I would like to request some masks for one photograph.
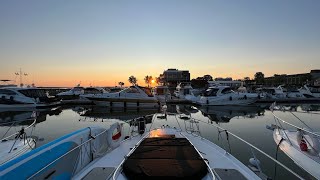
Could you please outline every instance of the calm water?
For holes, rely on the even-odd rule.
[[[245,164],[249,164],[249,159],[253,156],[248,145],[247,145],[233,137],[229,137],[229,144],[224,133],[220,133],[212,124],[217,125],[230,131],[259,148],[268,154],[277,159],[306,179],[312,179],[312,176],[308,174],[297,166],[280,150],[277,151],[277,147],[273,139],[272,131],[266,128],[266,125],[276,124],[274,118],[270,111],[262,107],[267,105],[245,107],[236,107],[228,106],[218,107],[198,108],[186,105],[169,105],[167,110],[168,114],[167,119],[158,119],[152,123],[148,124],[147,128],[163,125],[168,125],[189,130],[196,130],[198,126],[201,136],[217,144],[230,152]],[[90,126],[101,126],[107,128],[113,123],[119,121],[127,121],[139,117],[147,115],[152,115],[159,112],[159,109],[138,110],[133,110],[98,108],[91,106],[76,106],[72,107],[61,107],[49,110],[37,111],[37,122],[35,126],[27,131],[27,135],[32,135],[38,137],[37,147],[49,142],[61,136],[79,129]],[[301,127],[307,127],[300,121],[293,116],[295,115],[316,132],[320,132],[320,111],[319,105],[292,105],[285,108],[294,110],[293,114],[289,112],[278,111],[274,112],[277,116],[291,123]],[[31,116],[32,112],[0,112],[0,121],[2,124],[0,127],[0,133],[1,137],[11,134],[33,122],[32,120],[23,121]],[[294,179],[295,177],[285,170],[255,150],[255,154],[260,161],[264,173],[274,179]],[[190,118],[196,119],[198,123],[191,123]],[[128,133],[128,125],[125,125],[125,132]],[[158,117],[160,115],[155,115],[154,118]],[[13,123],[15,121],[19,122]]]

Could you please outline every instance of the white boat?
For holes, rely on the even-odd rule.
[[[3,164],[28,152],[35,148],[36,144],[36,140],[34,137],[28,136],[27,135],[26,130],[30,128],[34,128],[34,126],[36,122],[36,112],[32,112],[31,118],[29,115],[29,119],[25,119],[25,121],[29,121],[32,120],[32,123],[28,126],[24,128],[17,132],[2,138],[0,141],[0,166]],[[13,126],[15,122],[12,122],[11,125]],[[18,123],[21,122],[20,120]]]
[[[305,85],[299,89],[299,92],[305,96],[305,97],[310,98],[320,98],[320,87],[314,86],[309,86]]]
[[[262,91],[266,94],[266,98],[269,99],[284,99],[286,98],[286,94],[284,92],[282,87],[280,86],[276,87],[266,87],[262,88]]]
[[[105,89],[98,87],[89,87],[85,88],[80,86],[77,86],[68,91],[59,93],[58,92],[57,97],[62,98],[62,103],[71,104],[84,104],[92,102],[86,97],[90,97],[97,94],[108,93]]]
[[[146,87],[136,86],[131,86],[119,92],[115,93],[105,93],[93,95],[90,97],[86,97],[90,100],[94,102],[93,103],[100,106],[115,107],[123,107],[127,108],[134,107],[142,107],[146,108],[148,107],[152,108],[159,107],[159,102],[155,96],[151,93],[151,89]]]
[[[214,87],[209,87],[196,103],[200,105],[248,105],[253,103],[257,101],[258,99],[258,94],[254,93],[245,93],[235,92],[228,86],[216,86]]]
[[[166,86],[156,86],[153,90],[153,94],[161,103],[165,103],[168,99],[171,99],[171,95],[168,87]]]
[[[193,102],[195,102],[199,100],[200,96],[196,96],[194,95],[194,91],[197,91],[193,89],[190,82],[182,82],[177,85],[176,90],[174,93],[176,97],[183,100],[187,100]]]
[[[271,125],[269,129],[273,129],[273,138],[276,143],[285,154],[293,160],[295,164],[296,164],[313,176],[318,179],[320,179],[320,135],[311,131],[310,128],[302,128],[294,125],[276,116],[273,111],[275,104],[274,104],[269,108],[271,109],[276,121],[276,125]],[[283,128],[282,123],[284,123],[298,130],[288,130]]]
[[[0,88],[0,109],[3,110],[10,110],[23,109],[28,110],[36,108],[45,108],[52,107],[60,105],[60,101],[54,98],[48,96],[48,94],[45,89],[33,88],[25,88],[11,87],[7,87],[5,88]]]

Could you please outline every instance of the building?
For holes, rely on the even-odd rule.
[[[171,87],[176,87],[178,83],[183,82],[190,82],[190,74],[188,70],[169,69],[168,69],[163,72],[163,74],[160,74],[160,82],[166,85],[170,88]]]
[[[319,82],[320,82],[320,70],[311,70],[310,73],[293,74],[289,75],[285,74],[277,75],[277,74],[271,77],[268,77],[264,78],[265,84],[265,85],[270,86],[286,85],[289,86],[301,86],[305,84],[309,84],[314,85]]]

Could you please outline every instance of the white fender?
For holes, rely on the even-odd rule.
[[[111,148],[115,148],[119,146],[121,141],[123,140],[122,131],[121,133],[122,128],[121,124],[117,122],[117,123],[112,124],[109,129],[107,133],[107,140],[108,144]],[[117,130],[117,131],[114,135],[114,131]]]

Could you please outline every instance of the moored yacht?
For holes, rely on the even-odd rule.
[[[320,87],[316,86],[309,86],[305,85],[299,89],[299,92],[305,96],[305,97],[310,98],[320,98]]]
[[[182,82],[177,85],[176,90],[174,93],[177,98],[190,101],[190,102],[194,102],[198,101],[200,96],[195,96],[194,93],[195,90],[192,87],[190,82]]]
[[[45,108],[59,105],[60,101],[57,99],[49,96],[45,89],[33,88],[25,88],[11,87],[8,87],[4,88],[0,88],[0,109],[2,110],[6,109],[9,110],[29,108]]]
[[[153,89],[153,93],[156,98],[162,103],[164,103],[169,99],[171,99],[171,95],[168,87],[166,86],[157,86]]]
[[[214,87],[209,87],[196,103],[200,105],[248,105],[253,103],[257,101],[258,99],[258,94],[252,93],[247,93],[235,92],[228,86],[216,86]]]
[[[151,93],[151,89],[146,87],[136,86],[132,86],[118,92],[114,93],[105,93],[92,95],[91,97],[85,97],[90,100],[95,104],[100,106],[115,107],[149,107],[153,108],[155,107],[159,107],[159,102],[155,96]]]

